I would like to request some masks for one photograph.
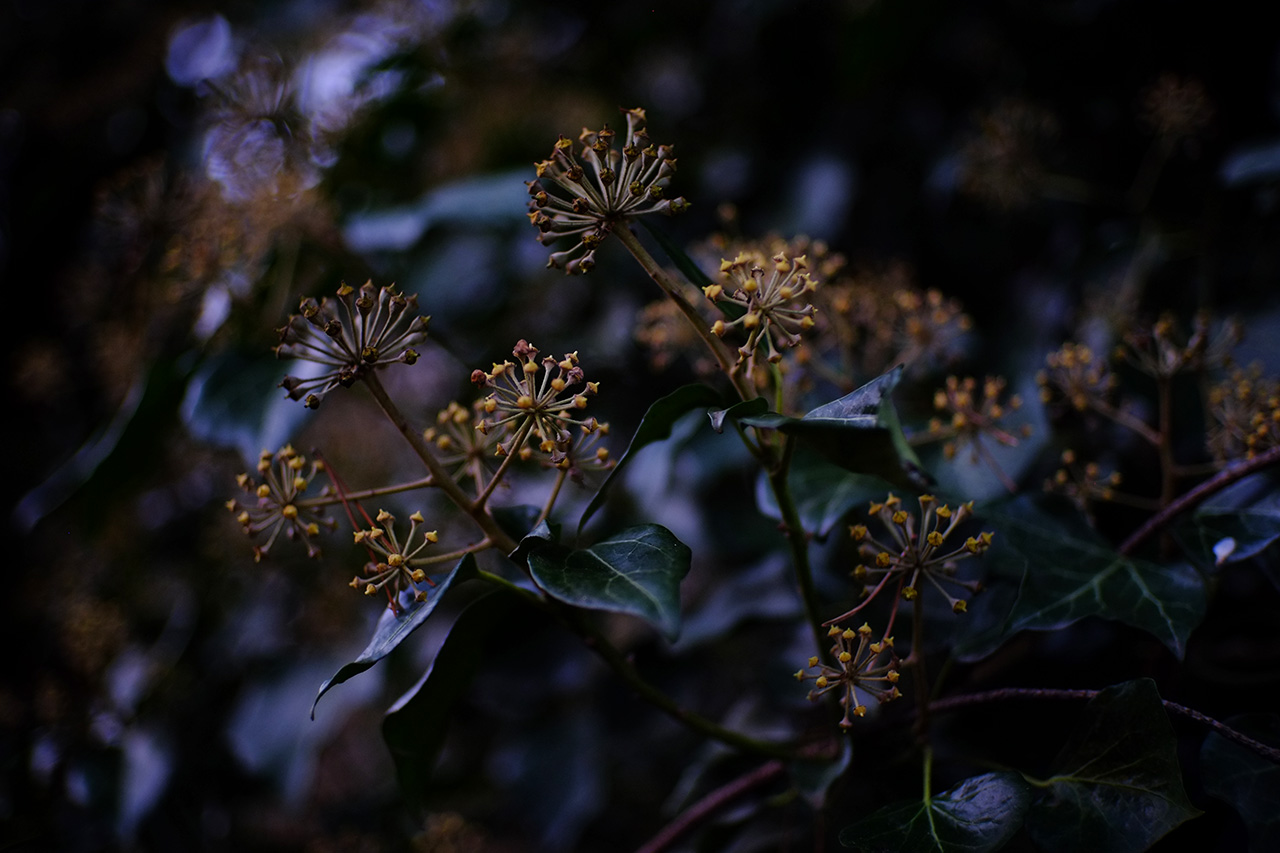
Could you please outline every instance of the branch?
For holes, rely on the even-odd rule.
[[[639,849],[635,853],[659,853],[668,849],[683,836],[711,817],[718,811],[752,790],[762,786],[784,774],[785,766],[781,761],[773,760],[709,793],[679,816]]]
[[[1280,462],[1280,445],[1224,470],[1180,496],[1151,518],[1121,544],[1118,549],[1119,553],[1129,555],[1142,543],[1167,526],[1178,516],[1199,504],[1217,492],[1253,473]]]
[[[928,706],[930,711],[937,713],[970,706],[1010,700],[1027,699],[1090,700],[1098,696],[1101,691],[1084,689],[1004,688],[985,692],[965,694],[935,701]],[[1280,764],[1280,749],[1262,743],[1194,709],[1163,699],[1162,704],[1168,712],[1193,720],[1211,729],[1227,739],[1254,752],[1273,763]]]

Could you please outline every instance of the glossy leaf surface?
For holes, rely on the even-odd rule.
[[[401,791],[408,803],[424,804],[432,772],[447,732],[448,723],[454,707],[483,663],[487,647],[502,640],[502,633],[496,630],[516,604],[514,596],[492,593],[470,604],[459,614],[442,646],[421,679],[388,710],[382,725],[382,733],[394,762]]]
[[[405,593],[400,614],[387,609],[378,621],[373,637],[363,652],[353,661],[345,665],[322,685],[313,704],[311,714],[314,719],[316,705],[324,694],[334,687],[369,669],[403,642],[429,618],[445,594],[454,583],[476,576],[475,556],[467,553],[448,575],[434,580],[435,585],[415,584],[415,589],[426,593],[426,599],[420,602],[412,601],[409,595]]]
[[[1252,558],[1280,539],[1280,477],[1270,473],[1263,473],[1246,478],[1210,498],[1195,511],[1190,520],[1177,528],[1178,537],[1191,556],[1203,565],[1220,565]]]
[[[928,801],[909,801],[888,806],[840,832],[840,845],[865,853],[984,853],[1000,849],[1019,829],[1031,800],[1031,789],[1017,772],[987,773],[968,779]]]
[[[984,560],[996,597],[1002,592],[994,587],[1001,584],[1011,603],[1004,617],[992,612],[989,624],[975,620],[971,631],[956,648],[961,659],[972,660],[987,656],[1020,630],[1057,630],[1089,616],[1118,621],[1151,633],[1180,658],[1184,657],[1187,638],[1204,617],[1206,593],[1202,577],[1187,563],[1161,565],[1118,554],[1086,526],[1069,504],[1055,504],[1052,513],[1034,500],[1024,498],[979,513],[983,525],[995,531],[994,545]]]
[[[708,386],[700,384],[689,384],[681,387],[654,402],[645,413],[626,450],[585,509],[578,525],[579,532],[605,501],[608,491],[622,471],[641,449],[653,443],[670,438],[675,422],[689,412],[699,408],[707,408],[721,404],[720,395]]]
[[[1045,782],[1027,817],[1027,829],[1041,849],[1130,853],[1145,850],[1178,825],[1200,814],[1187,799],[1177,759],[1175,735],[1153,681],[1139,678],[1104,690],[1086,706],[1082,720],[1055,762],[1057,773]]]
[[[713,427],[721,431],[726,420],[733,420],[743,425],[776,430],[799,439],[807,446],[842,468],[854,473],[878,476],[892,483],[908,488],[923,486],[927,479],[920,470],[918,461],[903,435],[889,396],[901,378],[902,368],[898,367],[845,396],[810,411],[801,418],[794,418],[768,411],[768,403],[762,398],[742,402],[711,415]]]
[[[690,569],[691,551],[667,529],[654,523],[626,529],[584,550],[572,550],[556,544],[533,548],[527,555],[527,562],[535,582],[552,597],[576,607],[625,613],[641,617],[653,624],[671,641],[678,637],[680,625],[680,605],[679,584]]]

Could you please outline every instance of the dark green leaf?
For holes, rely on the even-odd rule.
[[[714,407],[722,401],[720,395],[708,386],[700,384],[690,384],[682,387],[654,402],[645,413],[636,432],[624,453],[583,512],[578,525],[579,533],[591,517],[603,504],[609,489],[622,470],[639,451],[650,444],[670,438],[674,423],[693,409]]]
[[[485,657],[487,647],[505,642],[503,634],[495,629],[503,622],[516,603],[515,596],[493,593],[471,603],[459,614],[442,646],[421,679],[388,710],[382,726],[383,735],[393,759],[402,794],[409,804],[424,805],[432,772],[445,737],[453,707],[466,690]]]
[[[802,615],[802,606],[785,557],[772,553],[756,565],[732,573],[718,581],[697,608],[684,619],[681,637],[672,650],[682,653],[703,643],[725,636],[736,626],[749,619],[791,620]]]
[[[841,831],[839,839],[842,846],[868,853],[984,853],[1000,849],[1020,828],[1031,798],[1030,788],[1017,772],[999,772],[972,777],[928,801],[909,801],[888,806]]]
[[[353,661],[345,665],[321,686],[312,707],[311,715],[314,720],[315,706],[322,696],[332,688],[369,669],[393,650],[426,621],[449,588],[455,583],[476,576],[476,566],[474,556],[467,553],[448,575],[435,581],[434,587],[424,583],[415,585],[415,589],[426,593],[426,599],[420,602],[414,601],[408,593],[404,594],[400,613],[387,609],[379,620],[372,639],[363,652]]]
[[[752,400],[739,402],[725,409],[714,411],[708,413],[713,429],[718,433],[723,432],[725,419],[735,420],[754,415],[763,415],[769,411],[769,403],[762,397],[758,397]]]
[[[1176,740],[1155,685],[1150,679],[1139,679],[1105,689],[1087,705],[1080,723],[1056,761],[1057,774],[1038,786],[1045,788],[1032,805],[1027,817],[1027,828],[1033,839],[1042,849],[1129,853],[1145,850],[1177,826],[1201,813],[1187,800],[1176,755]]]
[[[535,582],[552,597],[576,607],[626,613],[642,617],[657,627],[672,641],[679,635],[680,611],[679,583],[690,570],[691,551],[667,529],[655,524],[646,524],[623,531],[584,550],[573,550],[557,545],[545,545],[528,553],[527,562]]]
[[[559,525],[550,525],[544,520],[539,522],[532,530],[522,537],[515,551],[508,555],[510,559],[517,563],[524,563],[531,552],[544,546],[554,544],[559,541]]]
[[[1027,497],[997,507],[982,510],[978,515],[995,533],[994,545],[984,560],[993,585],[1015,586],[1017,591],[1008,614],[990,624],[977,624],[959,643],[955,652],[961,660],[975,660],[991,653],[1013,635],[1024,630],[1057,630],[1089,616],[1118,621],[1151,633],[1182,659],[1188,636],[1204,617],[1206,594],[1202,577],[1188,564],[1161,565],[1118,554],[1085,525],[1074,508],[1064,502],[1055,503],[1052,513]]]
[[[1205,793],[1230,804],[1239,814],[1248,828],[1250,853],[1267,853],[1280,848],[1280,766],[1213,732],[1205,741],[1201,751]],[[1224,721],[1233,728],[1268,745],[1280,746],[1280,717],[1275,714],[1251,714],[1230,718]]]
[[[823,538],[855,507],[877,499],[883,500],[890,484],[876,477],[852,473],[828,462],[815,454],[797,453],[793,459],[789,473],[788,483],[805,530]],[[781,515],[766,474],[762,472],[757,481],[757,505],[761,513],[770,518],[781,520]]]
[[[539,507],[528,505],[517,505],[515,506],[500,506],[492,507],[491,512],[494,519],[502,530],[513,538],[519,540],[530,534],[538,523],[542,511]]]
[[[233,351],[220,355],[203,365],[193,378],[183,409],[184,423],[195,437],[221,445],[238,447],[245,459],[256,461],[260,449],[278,449],[295,434],[312,413],[297,402],[289,399],[278,387],[284,375],[305,370],[307,362],[284,362],[262,357],[259,352],[241,353]]]
[[[1220,565],[1252,558],[1280,539],[1280,476],[1267,472],[1246,478],[1219,493],[1200,506],[1190,520],[1177,528],[1176,533],[1192,557],[1204,565]]]
[[[768,411],[768,403],[762,398],[742,402],[720,412],[712,413],[712,425],[720,432],[725,419],[735,420],[744,425],[775,430],[799,438],[803,443],[839,466],[854,473],[873,475],[905,488],[915,489],[927,485],[928,480],[920,470],[918,461],[903,436],[889,396],[901,377],[902,367],[897,367],[842,398],[814,409],[801,418],[792,418]]]

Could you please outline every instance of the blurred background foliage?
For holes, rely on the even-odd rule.
[[[675,810],[742,768],[634,700],[573,640],[532,614],[516,612],[453,719],[425,814],[404,806],[380,731],[381,713],[419,677],[447,632],[433,621],[384,664],[326,697],[314,724],[306,716],[317,685],[363,646],[378,610],[346,588],[345,548],[334,539],[319,563],[285,551],[259,566],[222,504],[263,446],[324,447],[349,484],[385,483],[408,465],[391,431],[362,395],[333,395],[320,418],[281,398],[274,331],[302,295],[330,294],[339,282],[399,282],[435,317],[422,363],[386,377],[412,417],[423,420],[465,390],[470,369],[503,357],[522,336],[547,351],[577,350],[604,391],[596,405],[622,446],[647,405],[697,372],[681,358],[657,370],[632,328],[656,292],[615,246],[587,278],[551,272],[524,215],[524,182],[559,134],[621,121],[617,107],[646,106],[655,140],[677,145],[677,188],[695,207],[666,226],[682,245],[710,235],[804,234],[827,241],[865,276],[898,276],[959,301],[973,325],[944,367],[1003,374],[1029,398],[1045,353],[1115,317],[1206,311],[1245,318],[1239,361],[1280,369],[1280,51],[1256,4],[1063,0],[964,3],[788,0],[579,4],[452,0],[137,3],[15,0],[0,6],[0,272],[11,307],[5,347],[9,448],[3,485],[10,534],[0,706],[0,843],[5,849],[416,850],[442,851],[609,850],[638,846]],[[687,631],[674,648],[623,617],[610,630],[670,693],[747,731],[772,732],[805,698],[786,677],[809,653],[769,524],[758,524],[740,453],[690,419],[632,470],[606,515],[663,522],[695,550],[695,569],[684,585]],[[1172,678],[1189,704],[1222,715],[1249,709],[1277,683],[1276,589],[1255,573],[1224,574],[1221,592],[1179,674],[1157,644],[1100,622],[1017,644],[1005,667],[1036,655],[1055,685],[1103,685],[1144,673]],[[782,849],[806,836],[811,816],[800,801],[781,801],[760,813],[728,811],[700,842],[706,850]],[[864,811],[918,786],[891,739],[859,748],[879,793],[853,807]],[[1242,832],[1229,810],[1196,800],[1211,813],[1180,831],[1206,849],[1235,849]],[[1007,462],[1025,484],[1045,478],[1057,457],[1041,440]],[[930,414],[928,395],[901,404],[915,424]],[[1153,482],[1140,457],[1124,473],[1137,487]]]

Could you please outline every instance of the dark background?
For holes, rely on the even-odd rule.
[[[678,147],[678,189],[695,207],[668,229],[690,242],[723,225],[745,234],[809,232],[866,267],[905,260],[919,283],[960,299],[975,323],[968,370],[1029,377],[1042,357],[1116,291],[1142,246],[1153,249],[1128,311],[1233,314],[1247,318],[1244,356],[1276,364],[1280,140],[1280,50],[1256,3],[1110,2],[944,2],[338,3],[7,2],[0,4],[0,273],[6,310],[4,503],[10,541],[0,633],[0,845],[9,850],[208,849],[387,850],[451,850],[627,849],[653,833],[687,755],[647,755],[646,745],[671,734],[553,628],[531,619],[521,667],[500,656],[457,724],[439,811],[424,819],[403,808],[377,728],[382,710],[415,680],[432,639],[323,711],[316,725],[297,714],[334,662],[358,649],[375,613],[345,588],[342,566],[284,557],[259,567],[221,505],[262,437],[331,446],[349,481],[373,482],[396,472],[366,405],[336,401],[313,423],[290,407],[282,437],[263,413],[280,412],[272,331],[301,296],[372,278],[419,291],[445,349],[407,386],[420,416],[466,388],[466,376],[527,336],[546,350],[580,349],[615,395],[601,403],[625,436],[648,402],[679,379],[650,373],[628,318],[656,293],[613,245],[586,280],[549,273],[522,213],[522,181],[560,133],[622,121],[617,106],[646,106],[654,139]],[[1134,191],[1163,137],[1145,117],[1145,94],[1164,74],[1203,86],[1205,123],[1169,142],[1150,193]],[[308,107],[298,71],[338,48],[365,51],[367,90],[320,115]],[[211,84],[165,70],[172,37],[193,22],[232,33],[235,68]],[[353,240],[351,222],[409,204],[462,181],[462,204],[406,216],[422,233],[396,245]],[[1105,650],[1127,638],[1104,633],[1096,647],[1058,658],[1064,687],[1083,669],[1095,684],[1133,671]],[[712,646],[716,708],[760,678],[738,653]],[[1250,709],[1249,699],[1223,699],[1209,653],[1182,673],[1216,710]],[[1240,829],[1220,807],[1189,831],[1205,849],[1235,849]],[[1235,578],[1245,635],[1276,598],[1270,585]],[[1274,643],[1235,684],[1246,698],[1275,680]],[[657,653],[651,641],[637,647],[679,685],[695,665]],[[1005,146],[991,141],[990,116],[1029,116]],[[514,193],[494,196],[464,181],[511,173]],[[588,752],[622,757],[613,764],[574,765]],[[545,777],[575,777],[580,787],[545,789]],[[723,554],[735,547],[713,531],[704,544]]]

